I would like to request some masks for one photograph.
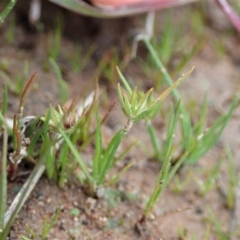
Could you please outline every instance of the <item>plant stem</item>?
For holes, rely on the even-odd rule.
[[[154,59],[157,66],[159,68],[163,75],[166,82],[169,86],[173,85],[173,81],[171,77],[167,71],[163,64],[157,55],[156,51],[154,49],[150,43],[150,41],[148,39],[144,38],[143,40],[152,56],[153,60]],[[173,89],[173,91],[172,92],[174,97],[177,102],[181,99],[180,95],[177,89]]]
[[[180,107],[180,112],[182,113],[181,124],[181,128],[184,139],[185,139],[184,144],[184,148],[187,150],[190,144],[191,132],[191,124],[190,117],[186,109],[183,104],[180,104],[179,109]],[[173,81],[171,77],[164,66],[150,42],[149,39],[145,38],[143,38],[143,41],[148,49],[157,66],[163,74],[165,82],[170,86],[173,85]],[[180,94],[176,88],[171,91],[176,102],[178,102],[181,98]]]
[[[0,24],[4,22],[5,19],[8,15],[15,5],[17,1],[18,0],[10,0],[8,4],[5,9],[4,9],[0,15]]]
[[[24,184],[20,191],[15,198],[8,210],[5,214],[4,219],[4,227],[3,236],[7,235],[8,231],[10,228],[12,223],[16,217],[16,216],[31,193],[40,178],[45,170],[45,159],[43,156],[38,162],[31,174]]]

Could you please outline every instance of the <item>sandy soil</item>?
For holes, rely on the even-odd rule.
[[[159,164],[155,161],[151,160],[152,152],[147,133],[143,123],[139,123],[133,128],[124,142],[123,148],[136,139],[140,139],[140,144],[133,148],[117,167],[112,170],[111,175],[118,170],[132,159],[137,159],[136,164],[122,176],[117,185],[107,190],[108,195],[103,199],[94,199],[86,196],[76,181],[70,181],[61,189],[45,177],[41,179],[21,211],[12,228],[9,236],[10,240],[21,239],[20,235],[30,236],[28,228],[38,233],[40,239],[44,219],[53,215],[60,203],[62,207],[57,223],[52,229],[48,238],[61,240],[72,239],[122,239],[177,239],[229,239],[219,236],[211,219],[210,208],[221,225],[223,232],[228,232],[232,211],[226,208],[226,200],[219,192],[220,180],[214,185],[215,187],[204,196],[200,196],[195,180],[200,179],[205,182],[208,177],[208,172],[222,157],[224,153],[224,144],[228,143],[232,148],[235,160],[236,173],[240,170],[239,153],[240,142],[239,137],[239,109],[237,109],[217,145],[203,158],[195,166],[185,166],[180,172],[178,177],[182,183],[187,182],[186,186],[177,193],[174,180],[161,197],[154,210],[153,214],[139,234],[135,226],[141,216],[145,203],[152,191],[158,174]],[[44,31],[38,31],[27,22],[27,6],[20,1],[15,11],[16,27],[13,41],[9,44],[5,38],[10,27],[10,20],[6,20],[4,24],[0,26],[0,61],[6,58],[11,68],[6,72],[13,77],[22,73],[25,60],[29,61],[29,77],[33,72],[37,72],[37,78],[34,86],[26,102],[25,115],[42,115],[50,103],[54,105],[59,103],[58,87],[55,73],[51,68],[45,69],[45,65],[47,57],[46,48],[47,40],[54,25],[54,20],[59,12],[64,20],[65,28],[58,63],[62,70],[64,78],[68,84],[71,96],[75,96],[81,92],[84,86],[93,84],[97,71],[98,62],[104,57],[108,56],[111,47],[116,46],[119,52],[124,56],[124,50],[131,45],[131,36],[143,21],[143,16],[132,18],[116,20],[97,20],[75,15],[59,8],[44,1],[43,8],[42,22],[45,27]],[[240,38],[235,34],[227,34],[228,30],[223,30],[218,32],[206,23],[204,26],[207,40],[199,53],[193,57],[185,68],[195,65],[195,71],[179,88],[184,101],[187,105],[192,101],[200,104],[207,92],[209,101],[209,124],[213,122],[219,114],[226,112],[235,94],[239,96],[240,84],[240,68],[239,63],[240,57],[239,44]],[[80,42],[85,50],[94,43],[98,46],[92,58],[87,66],[83,71],[76,73],[71,70],[68,60],[75,52],[75,42]],[[117,104],[104,127],[106,136],[111,136],[126,120]],[[147,89],[151,83],[139,68],[138,61],[129,62],[125,75],[131,76],[136,84]],[[99,80],[102,89],[108,91],[110,99],[105,101],[100,110],[104,113],[112,100],[116,98],[116,88],[100,74]],[[8,116],[11,117],[17,110],[19,97],[11,93],[9,97]],[[21,186],[22,182],[11,182],[8,187],[10,196],[8,204]],[[219,54],[214,44],[216,38],[220,38],[225,49],[224,53]],[[154,121],[164,137],[165,121],[159,117]],[[225,161],[220,172],[221,179],[226,180],[227,173]],[[178,9],[178,17],[184,17],[185,12]],[[74,209],[79,209],[79,214],[75,216],[70,212]],[[140,49],[140,56],[146,56],[146,50]],[[240,239],[239,231],[231,239]],[[158,17],[159,21],[163,18],[164,12],[160,12]],[[83,154],[88,159],[91,148]],[[238,221],[235,229],[240,229],[239,211]],[[3,80],[0,75],[0,89],[3,85]]]

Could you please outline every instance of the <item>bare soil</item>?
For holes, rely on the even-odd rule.
[[[227,173],[225,162],[222,166],[221,175],[214,188],[204,196],[200,196],[195,180],[200,178],[203,182],[209,177],[207,173],[224,156],[224,144],[229,144],[233,150],[236,173],[240,170],[239,153],[240,141],[239,109],[238,107],[216,146],[194,166],[186,166],[178,173],[181,184],[187,180],[186,186],[178,192],[173,190],[177,188],[173,181],[161,197],[154,210],[153,214],[140,229],[136,229],[136,224],[140,219],[143,212],[144,206],[154,187],[159,170],[159,164],[155,161],[150,159],[152,151],[148,135],[143,123],[138,123],[131,131],[124,141],[122,149],[136,139],[140,141],[111,173],[118,171],[132,159],[137,159],[136,164],[121,177],[118,184],[108,189],[105,199],[96,199],[86,196],[77,182],[73,180],[68,182],[63,188],[58,188],[55,183],[43,176],[21,211],[12,228],[8,239],[13,240],[21,239],[21,234],[30,237],[29,228],[38,233],[40,240],[44,219],[50,218],[61,203],[62,207],[57,223],[52,229],[48,238],[61,240],[74,239],[122,239],[172,239],[203,239],[229,239],[218,236],[214,225],[211,221],[209,209],[211,209],[222,227],[223,232],[227,232],[232,218],[232,210],[226,209],[226,200],[219,191],[221,179],[225,185]],[[50,104],[55,105],[59,104],[58,86],[55,73],[51,68],[45,68],[47,56],[46,49],[47,40],[54,27],[54,20],[59,12],[64,20],[65,28],[58,63],[62,70],[64,78],[68,84],[71,98],[81,93],[85,86],[94,86],[94,79],[98,73],[101,88],[109,93],[110,99],[103,101],[101,108],[102,113],[106,112],[111,103],[116,97],[116,86],[105,79],[97,70],[98,62],[109,54],[111,48],[116,46],[119,53],[131,45],[132,35],[144,20],[143,16],[133,18],[109,20],[100,20],[79,16],[43,1],[41,21],[44,27],[44,31],[38,31],[28,23],[27,16],[28,6],[20,0],[15,10],[16,26],[13,42],[9,44],[6,39],[6,35],[10,27],[10,19],[0,26],[0,61],[6,58],[10,66],[8,73],[12,77],[22,73],[24,60],[29,61],[29,77],[33,72],[37,72],[37,78],[26,102],[25,115],[41,115]],[[240,57],[239,44],[240,38],[235,34],[226,34],[227,30],[217,31],[206,23],[205,29],[207,40],[200,52],[191,59],[186,69],[190,66],[196,65],[195,71],[179,88],[183,101],[187,104],[193,101],[200,104],[207,92],[209,103],[209,124],[213,123],[217,116],[227,111],[235,93],[239,97],[240,83]],[[88,49],[92,44],[96,44],[97,49],[86,68],[79,73],[72,72],[68,60],[74,54],[76,42],[80,42],[84,49]],[[104,127],[106,138],[109,138],[126,120],[117,104]],[[151,79],[146,79],[135,60],[130,62],[126,72],[126,76],[131,76],[136,84],[146,89],[151,85]],[[17,110],[19,97],[10,93],[8,111],[8,116],[12,117]],[[21,186],[22,182],[10,182],[8,204]],[[164,138],[165,123],[159,116],[154,122]],[[218,53],[213,42],[217,38],[221,39],[225,50],[223,54]],[[184,17],[183,7],[175,10],[179,18]],[[236,230],[240,229],[240,213],[238,208]],[[79,214],[75,216],[70,213],[74,209],[79,209]],[[230,239],[240,239],[239,231]],[[159,11],[158,20],[163,17],[165,11]],[[88,158],[92,148],[82,154]],[[141,45],[140,54],[145,56],[146,52]],[[157,21],[157,28],[161,29],[161,21]],[[1,90],[4,82],[0,76],[0,84]]]

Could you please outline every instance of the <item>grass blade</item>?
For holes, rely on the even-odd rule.
[[[102,145],[102,140],[101,125],[98,113],[98,111],[96,115],[97,121],[97,125],[95,139],[95,152],[93,160],[93,171],[92,176],[95,181],[98,182],[99,180],[100,174],[99,176],[101,164]]]
[[[122,132],[125,130],[120,130],[113,138],[109,144],[105,152],[102,160],[101,161],[101,165],[99,183],[101,184],[103,183],[106,175],[109,169],[112,167],[114,156],[120,144],[122,139],[125,134]]]
[[[53,58],[52,59],[50,56],[49,61],[53,68],[57,76],[58,83],[59,87],[59,97],[62,102],[66,102],[68,99],[69,98],[68,93],[68,86],[64,80],[60,69],[56,62]]]
[[[1,232],[3,231],[4,225],[4,216],[6,208],[7,194],[7,141],[8,139],[7,128],[5,125],[3,132],[3,136],[0,136],[1,137],[3,138],[3,143],[1,147],[2,147],[2,154],[0,154],[1,161],[0,172],[1,173],[0,178],[0,240],[1,238]]]
[[[3,23],[5,19],[11,11],[15,5],[17,1],[18,0],[10,0],[8,4],[5,9],[4,9],[0,15],[0,24]]]
[[[70,139],[64,131],[60,128],[59,127],[59,132],[62,136],[65,142],[69,147],[72,153],[76,159],[80,166],[82,170],[85,175],[85,177],[86,177],[90,180],[92,180],[92,178],[89,173],[87,169],[86,165],[80,155],[77,150],[74,146]]]
[[[235,97],[231,106],[227,114],[224,115],[218,118],[214,124],[210,129],[210,130],[205,133],[201,140],[197,141],[191,149],[191,153],[187,162],[190,163],[194,163],[215,145],[221,135],[234,111],[238,105],[238,99]]]
[[[21,209],[23,205],[29,196],[36,185],[38,181],[42,175],[45,169],[45,164],[44,166],[45,159],[43,156],[38,162],[27,180],[22,187],[20,191],[15,198],[8,210],[5,214],[4,221],[4,229],[2,233],[3,238],[1,239],[6,239],[7,235],[12,224],[17,215]]]

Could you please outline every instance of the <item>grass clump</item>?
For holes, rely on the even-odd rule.
[[[20,96],[23,91],[24,87],[25,86],[27,77],[29,73],[29,63],[28,61],[24,61],[23,71],[21,75],[19,74],[15,75],[12,80],[7,73],[6,73],[4,68],[1,68],[4,70],[0,70],[0,75],[3,79],[9,90],[9,91],[18,96]],[[3,63],[4,65],[4,62]]]

